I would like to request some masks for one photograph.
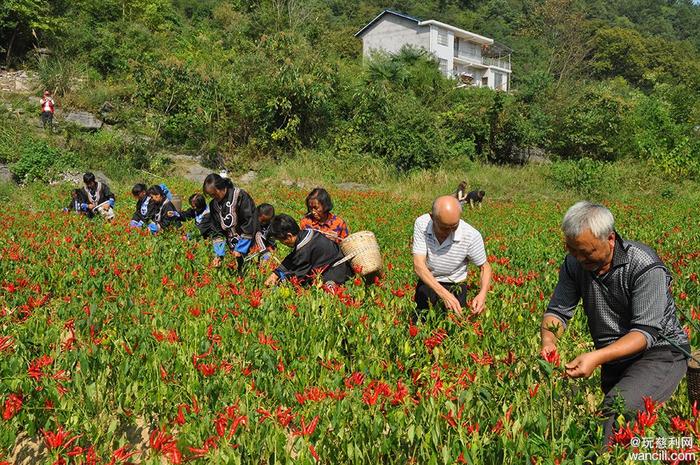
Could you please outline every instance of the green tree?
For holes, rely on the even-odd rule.
[[[546,48],[546,71],[557,79],[555,86],[559,86],[563,81],[577,76],[582,71],[586,57],[589,53],[591,48],[591,40],[588,23],[584,10],[577,0],[544,0],[535,7],[527,17],[528,25],[521,30],[521,34],[538,39]]]
[[[22,40],[37,43],[39,34],[51,31],[57,26],[57,21],[52,16],[50,4],[47,0],[4,0],[0,4],[0,42],[5,52],[5,64],[9,66],[13,57],[12,53],[18,40]]]
[[[597,75],[605,78],[617,76],[621,76],[633,84],[640,84],[649,66],[649,59],[645,40],[637,31],[630,29],[618,27],[614,28],[602,29],[595,34],[593,56],[591,65]]]

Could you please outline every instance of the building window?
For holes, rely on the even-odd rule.
[[[439,59],[439,69],[442,73],[446,75],[448,72],[448,64],[447,60],[443,59]]]
[[[438,34],[437,41],[439,45],[446,46],[448,45],[448,34],[447,30],[442,29],[438,29]]]

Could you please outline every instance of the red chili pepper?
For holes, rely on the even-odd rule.
[[[11,393],[5,401],[4,408],[2,416],[3,420],[7,421],[14,417],[21,409],[23,404],[23,398],[22,394]]]

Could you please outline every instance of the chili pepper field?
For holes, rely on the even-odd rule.
[[[637,421],[621,427],[610,450],[602,446],[602,423],[595,413],[601,399],[598,370],[589,380],[564,379],[562,365],[593,346],[581,308],[560,343],[559,359],[543,360],[539,353],[540,319],[556,283],[558,268],[565,255],[559,224],[570,203],[541,200],[530,202],[488,201],[481,210],[465,210],[463,218],[482,232],[495,278],[482,315],[453,317],[434,310],[416,327],[409,323],[415,279],[409,245],[414,219],[429,210],[430,200],[422,202],[379,192],[332,192],[336,213],[347,221],[351,231],[370,230],[376,234],[384,259],[384,275],[367,285],[358,277],[332,293],[318,287],[302,288],[289,283],[269,290],[262,285],[273,264],[252,261],[241,277],[230,259],[220,268],[211,268],[211,244],[185,239],[180,231],[157,236],[127,228],[134,204],[127,186],[116,186],[118,218],[111,224],[60,212],[70,188],[37,187],[31,208],[12,201],[0,205],[0,463],[10,463],[26,452],[25,443],[35,445],[28,463],[69,464],[169,463],[432,464],[541,464],[624,463],[635,449],[630,443],[634,437],[692,437],[692,450],[700,450],[700,414],[689,405],[685,380],[665,406],[650,405]],[[620,235],[654,246],[673,274],[672,288],[694,348],[700,347],[700,336],[688,320],[700,328],[700,209],[698,205],[659,198],[632,203],[610,202]],[[278,213],[302,216],[306,190],[264,187],[249,189],[256,202],[273,202]],[[475,295],[479,270],[471,268],[469,277]],[[288,251],[281,245],[276,256],[283,257]],[[188,190],[175,188],[186,199]]]

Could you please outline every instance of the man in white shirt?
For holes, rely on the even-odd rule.
[[[471,302],[471,312],[478,314],[484,310],[486,297],[491,282],[491,267],[488,263],[481,233],[461,219],[462,208],[458,200],[453,196],[442,196],[435,200],[432,207],[432,213],[422,215],[415,221],[413,244],[414,269],[419,279],[416,288],[415,300],[419,311],[435,305],[440,299],[447,310],[452,311],[461,317],[462,307],[466,307],[467,285],[467,269],[470,262],[480,268],[480,290]]]

